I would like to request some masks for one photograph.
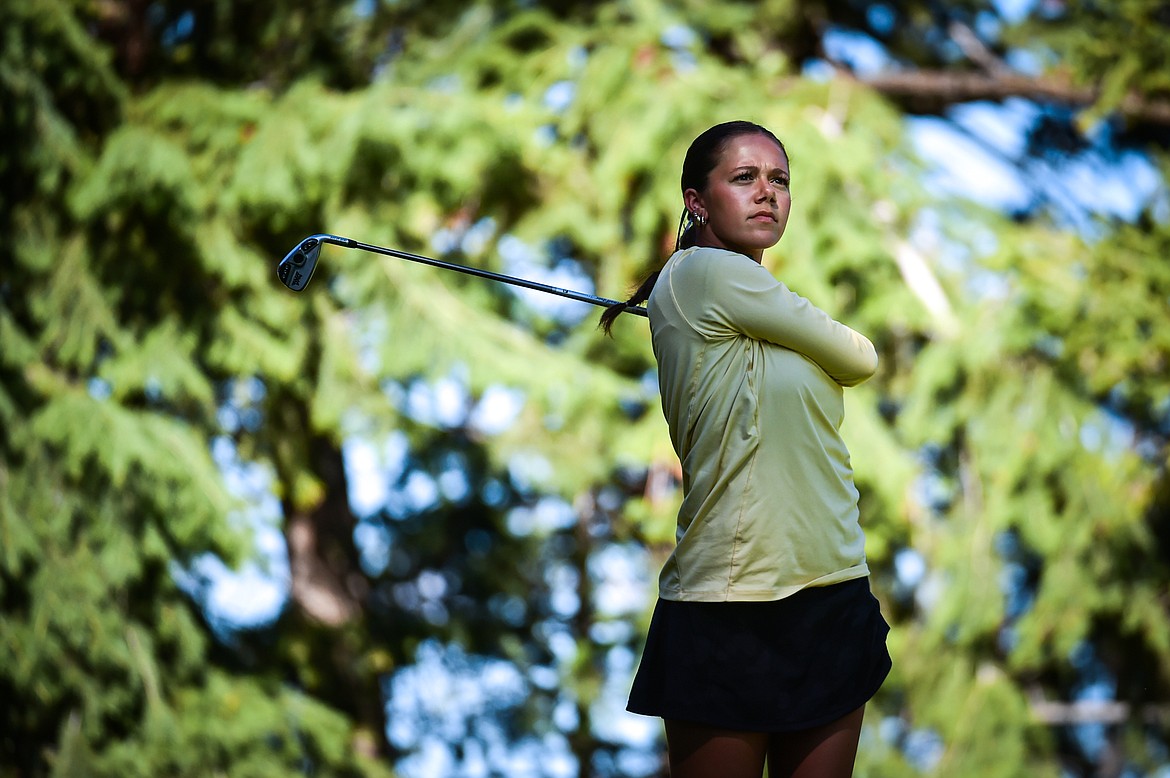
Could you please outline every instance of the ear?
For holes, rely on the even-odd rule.
[[[701,215],[706,216],[706,207],[701,196],[698,191],[692,188],[688,188],[683,193],[684,204],[688,212]]]

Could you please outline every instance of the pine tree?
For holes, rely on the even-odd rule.
[[[1022,159],[1067,159],[1104,125],[1122,145],[1163,137],[1165,17],[1159,3],[1075,4],[1017,26],[988,24],[986,3],[887,2],[882,16],[862,4],[809,2],[399,3],[384,4],[110,3],[94,6],[58,1],[0,10],[3,157],[0,268],[0,763],[15,774],[386,773],[384,681],[430,639],[561,675],[513,712],[513,734],[563,736],[585,775],[621,750],[593,728],[609,650],[638,645],[632,628],[605,644],[592,564],[611,545],[645,546],[654,565],[672,543],[676,467],[653,392],[653,359],[644,322],[625,316],[604,340],[589,311],[548,312],[507,288],[340,248],[326,250],[312,289],[296,297],[275,282],[274,262],[308,233],[326,231],[509,272],[568,271],[613,298],[663,261],[678,222],[677,168],[690,138],[719,118],[751,118],[777,130],[791,151],[796,208],[785,239],[765,262],[794,289],[875,339],[884,365],[875,381],[850,394],[847,423],[876,589],[894,626],[895,673],[871,706],[859,767],[869,774],[1042,775],[1156,767],[1167,688],[1167,347],[1166,220],[1153,205],[1129,225],[1098,219],[1089,238],[1070,233],[1049,201],[1007,218],[925,190],[903,132],[906,111],[944,112],[957,99],[1062,99],[1077,110],[1043,112]],[[223,641],[181,582],[203,555],[248,559],[247,497],[231,492],[217,449],[264,473],[280,507],[290,560],[290,600],[276,620]],[[424,505],[394,504],[356,516],[345,445],[402,439],[408,452],[391,493],[456,472],[461,482]],[[907,65],[900,74],[800,78],[834,25],[867,31]],[[1116,685],[1103,751],[1089,755],[1066,724],[1089,711],[1076,698],[1093,672]],[[501,386],[524,400],[508,430],[483,432],[471,411]],[[430,422],[412,403],[445,382],[463,393],[457,418]],[[1029,47],[1059,64],[1027,79],[1002,70],[1012,47]],[[353,538],[356,529],[390,539],[391,557],[373,566]],[[556,526],[521,533],[517,517],[551,504]],[[936,251],[911,239],[929,213],[939,224]],[[560,666],[550,634],[571,635],[574,660]],[[558,611],[551,596],[571,580],[579,605]],[[902,560],[923,560],[917,584],[897,573]],[[575,708],[576,727],[552,723],[560,703]]]

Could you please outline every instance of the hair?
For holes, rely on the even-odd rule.
[[[761,134],[775,142],[787,158],[787,152],[782,142],[768,129],[755,123],[744,121],[732,121],[712,126],[693,140],[685,156],[681,176],[681,190],[684,194],[690,188],[702,193],[707,189],[708,177],[717,165],[729,142],[735,138],[746,135]],[[600,317],[599,326],[610,336],[613,321],[630,306],[636,306],[648,299],[660,272],[656,270],[644,279],[632,296],[623,302],[619,302],[607,307]],[[675,252],[697,245],[700,226],[693,215],[684,206],[676,235]]]

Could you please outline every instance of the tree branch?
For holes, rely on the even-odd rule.
[[[1034,77],[1011,73],[988,74],[984,73],[916,70],[912,71],[888,73],[862,78],[849,74],[854,79],[885,95],[914,113],[940,114],[953,104],[981,100],[1000,100],[1015,97],[1087,107],[1093,105],[1100,97],[1099,90],[1075,85],[1064,79],[1050,76]],[[1170,100],[1151,98],[1131,94],[1123,98],[1115,110],[1131,124],[1170,126]]]
[[[1033,700],[1030,705],[1033,716],[1042,723],[1053,726],[1062,726],[1091,723],[1119,724],[1129,720],[1136,715],[1144,722],[1156,724],[1165,722],[1170,714],[1170,709],[1164,705],[1149,705],[1138,708],[1122,701],[1102,700],[1084,700],[1073,702],[1058,702],[1042,700]]]

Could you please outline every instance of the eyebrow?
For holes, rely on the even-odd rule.
[[[742,171],[748,171],[755,172],[761,169],[755,165],[741,165],[732,169],[731,173],[736,173]],[[790,172],[779,167],[775,167],[768,172],[773,173],[777,173],[782,175],[786,178],[790,178]]]

